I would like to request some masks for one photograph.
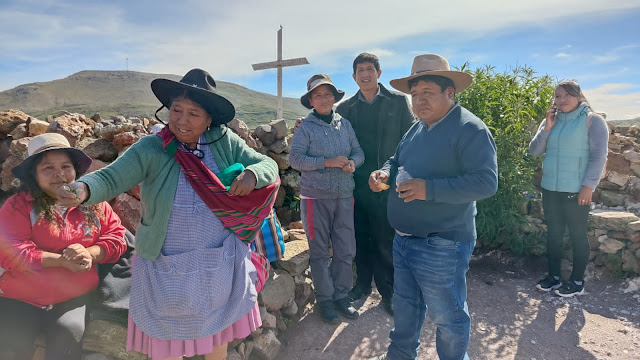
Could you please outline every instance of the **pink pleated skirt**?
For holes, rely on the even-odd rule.
[[[149,336],[136,326],[131,317],[129,317],[128,322],[127,350],[143,353],[153,360],[159,360],[174,357],[202,355],[213,352],[213,348],[232,341],[236,339],[241,339],[246,337],[262,325],[258,304],[256,304],[248,314],[225,329],[213,335],[206,337],[193,340],[163,340],[154,338]]]

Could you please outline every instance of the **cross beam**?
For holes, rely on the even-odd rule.
[[[283,108],[282,85],[282,68],[285,67],[309,64],[308,60],[305,58],[298,58],[282,60],[282,26],[281,26],[277,33],[277,60],[275,61],[260,63],[256,64],[252,64],[252,68],[256,71],[277,68],[277,95],[278,99],[277,112],[277,119],[283,119]]]

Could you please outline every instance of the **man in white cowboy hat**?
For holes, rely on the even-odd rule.
[[[410,76],[390,81],[390,85],[398,90],[411,95],[413,110],[419,120],[410,128],[392,156],[381,169],[374,171],[369,178],[369,186],[374,191],[380,191],[390,185],[388,204],[388,220],[396,232],[393,247],[394,279],[394,328],[390,334],[391,342],[387,352],[378,359],[416,359],[421,327],[427,313],[436,326],[436,349],[441,360],[466,359],[470,330],[470,321],[466,301],[466,274],[476,239],[475,221],[476,201],[492,196],[497,190],[497,164],[495,143],[487,126],[477,117],[454,101],[454,93],[464,91],[472,82],[472,77],[464,72],[451,71],[447,60],[439,55],[427,54],[417,56],[414,60]]]

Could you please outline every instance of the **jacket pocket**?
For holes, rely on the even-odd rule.
[[[202,290],[206,294],[208,309],[216,309],[226,304],[232,292],[232,288],[235,281],[235,241],[240,241],[235,239],[235,235],[230,235],[225,239],[223,247],[215,249],[205,249],[200,252],[199,257],[199,261],[202,265],[200,272],[200,283]]]
[[[148,282],[144,289],[146,300],[160,317],[175,318],[186,316],[196,316],[204,310],[213,310],[226,302],[230,295],[233,282],[233,275],[234,263],[231,259],[234,255],[233,247],[224,246],[217,248],[199,249],[180,254],[168,256],[161,255],[147,269]]]

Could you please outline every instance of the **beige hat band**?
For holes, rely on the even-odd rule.
[[[59,143],[55,143],[51,144],[48,144],[39,148],[33,152],[30,156],[33,155],[37,154],[51,148],[56,147],[63,147],[68,148],[70,147],[69,144]]]
[[[313,88],[319,84],[321,83],[325,83],[332,84],[331,82],[326,79],[322,78],[315,80],[309,84],[309,88],[307,89],[311,89]]]

